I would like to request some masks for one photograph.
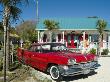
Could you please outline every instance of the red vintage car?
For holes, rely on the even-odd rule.
[[[17,57],[18,55],[18,60],[21,61],[21,62],[31,66],[32,67],[39,69],[39,70],[49,72],[50,75],[52,79],[57,80],[61,79],[63,75],[64,76],[71,76],[83,74],[87,74],[96,69],[98,64],[97,60],[97,56],[93,54],[84,54],[72,52],[67,49],[64,44],[58,43],[44,43],[42,44],[37,44],[31,45],[31,46],[28,50],[24,50],[19,48],[18,50]]]

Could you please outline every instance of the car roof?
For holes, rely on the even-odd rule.
[[[53,42],[50,42],[46,43],[33,43],[32,46],[44,45],[49,45],[58,44],[62,44],[64,43],[59,43]]]

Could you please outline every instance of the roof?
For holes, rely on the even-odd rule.
[[[62,30],[96,30],[96,26],[97,22],[100,18],[42,18],[38,20],[40,21],[39,22],[37,26],[37,30],[46,30],[45,27],[44,23],[43,22],[48,19],[49,20],[53,20],[59,23],[59,29]],[[106,29],[109,30],[110,30],[110,24],[108,24]]]

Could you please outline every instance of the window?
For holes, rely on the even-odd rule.
[[[51,46],[49,45],[42,45],[42,51],[45,53],[51,52],[50,51]]]
[[[41,52],[41,46],[36,46],[35,52],[36,51],[37,52]]]
[[[35,51],[36,47],[37,46],[31,46],[29,49],[29,51]]]
[[[98,42],[98,38],[99,38],[98,34],[93,34],[92,37],[92,42]]]
[[[34,45],[36,46],[31,46],[29,49],[29,51],[38,52],[42,51],[41,50],[41,46],[38,46]]]
[[[68,49],[62,44],[57,45],[59,44],[55,45],[52,46],[52,51],[63,51]]]

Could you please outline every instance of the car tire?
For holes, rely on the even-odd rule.
[[[57,65],[53,65],[52,67],[51,65],[49,72],[52,79],[56,81],[61,81],[62,79],[62,77],[60,73],[59,69]]]

